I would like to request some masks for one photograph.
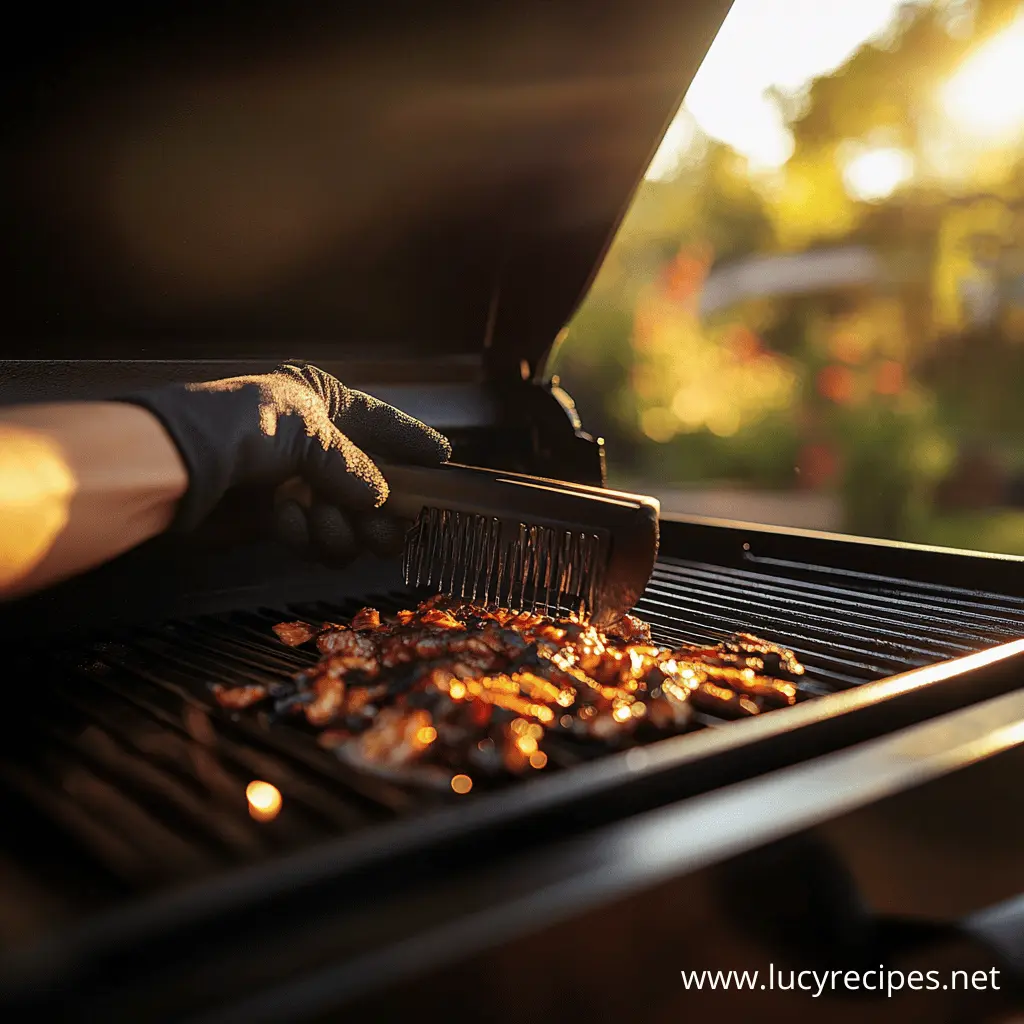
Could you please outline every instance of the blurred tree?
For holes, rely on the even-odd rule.
[[[780,245],[785,249],[801,250],[816,243],[844,238],[854,230],[864,212],[848,195],[843,182],[841,165],[836,158],[835,145],[800,145],[788,163],[783,180],[776,188],[771,209],[775,229]]]
[[[836,240],[866,244],[883,258],[889,279],[874,286],[880,300],[860,301],[856,327],[813,298],[795,300],[783,317],[787,333],[805,339],[804,359],[811,370],[804,419],[808,448],[835,453],[835,472],[825,477],[840,484],[848,530],[910,540],[925,535],[936,486],[954,464],[957,438],[991,447],[1012,437],[1024,442],[1024,404],[1013,398],[1024,379],[1024,346],[1007,345],[1008,314],[996,325],[1005,278],[1021,281],[1020,271],[1007,270],[1024,238],[1014,239],[1009,202],[1021,196],[1021,162],[1011,147],[994,148],[985,160],[967,139],[954,139],[951,159],[948,127],[937,107],[941,88],[973,50],[1020,14],[1020,4],[1004,0],[907,6],[886,37],[861,47],[837,73],[814,82],[801,100],[788,105],[795,146],[772,210],[780,243],[795,248]],[[844,174],[858,154],[880,152],[905,155],[915,174],[910,184],[869,202],[857,196]],[[829,359],[854,335],[860,340],[860,365]],[[981,185],[989,195],[971,196]],[[968,330],[973,319],[985,328]],[[937,136],[947,148],[935,150]]]
[[[699,160],[682,162],[674,178],[643,182],[586,300],[554,350],[549,370],[563,378],[588,428],[607,437],[612,461],[635,469],[637,457],[652,441],[643,426],[645,413],[671,405],[685,348],[700,330],[696,305],[703,279],[713,261],[773,247],[774,237],[766,200],[750,181],[745,162],[726,146],[698,138]],[[669,475],[688,480],[694,474],[687,468],[706,467],[706,461],[695,448],[688,452],[673,444],[676,458],[658,455]],[[648,428],[658,418],[647,415]]]
[[[917,112],[930,105],[937,90],[956,67],[966,50],[965,42],[950,35],[944,4],[905,6],[886,35],[859,48],[844,66],[831,75],[813,81],[804,113],[791,123],[796,149],[833,148],[845,139],[874,137],[892,145],[913,149],[917,144]]]
[[[586,426],[608,437],[612,468],[661,482],[735,479],[750,485],[835,490],[842,496],[848,530],[909,540],[953,536],[934,526],[933,494],[954,465],[960,440],[1024,463],[1024,404],[1015,397],[1024,381],[1024,211],[1024,157],[1011,146],[982,151],[952,129],[939,101],[942,87],[975,49],[1019,14],[1019,0],[938,0],[907,5],[885,36],[858,49],[843,67],[796,95],[773,95],[793,134],[794,149],[788,164],[776,175],[752,176],[741,156],[697,133],[673,178],[643,183],[588,299],[567,329],[551,363],[576,399]],[[702,321],[698,307],[706,274],[751,255],[799,251],[852,243],[879,257],[880,277],[857,288],[836,284],[811,293],[750,299]],[[990,309],[980,328],[967,323],[978,309]]]

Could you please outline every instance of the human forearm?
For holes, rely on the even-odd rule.
[[[33,406],[0,411],[0,597],[12,597],[40,588],[111,559],[162,532],[171,523],[177,503],[187,488],[187,473],[177,450],[158,420],[145,410],[130,404],[99,402]]]

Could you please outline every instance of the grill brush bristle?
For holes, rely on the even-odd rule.
[[[403,567],[406,585],[432,589],[484,606],[577,613],[583,617],[593,606],[602,586],[608,537],[585,531],[557,531],[552,528],[436,508],[424,508],[407,539]]]
[[[601,627],[615,622],[637,602],[652,573],[658,549],[658,502],[653,498],[522,475],[448,464],[438,469],[398,466],[382,467],[392,489],[385,509],[414,523],[407,534],[403,562],[405,583],[485,606],[575,614]]]

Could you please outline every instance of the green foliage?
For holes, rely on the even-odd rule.
[[[1012,509],[991,510],[949,514],[938,517],[932,516],[914,536],[906,538],[919,543],[945,547],[980,550],[1024,556],[1024,512]]]
[[[721,438],[705,430],[665,444],[648,443],[643,447],[639,462],[631,467],[610,460],[623,473],[632,468],[635,475],[638,464],[642,476],[668,485],[694,483],[707,480],[741,482],[745,485],[773,490],[791,487],[795,481],[794,469],[798,461],[800,439],[790,416],[772,413],[754,426],[748,427],[729,438]]]

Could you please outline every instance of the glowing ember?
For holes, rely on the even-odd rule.
[[[277,817],[281,809],[283,800],[280,791],[274,786],[268,782],[256,780],[249,783],[246,789],[246,794],[250,814],[256,821],[270,821]]]
[[[454,792],[460,795],[464,795],[470,792],[473,786],[473,781],[468,775],[460,774],[453,777],[451,781],[451,787]]]
[[[520,751],[525,754],[530,754],[536,751],[538,748],[537,740],[531,736],[523,735],[517,741],[517,746]]]

